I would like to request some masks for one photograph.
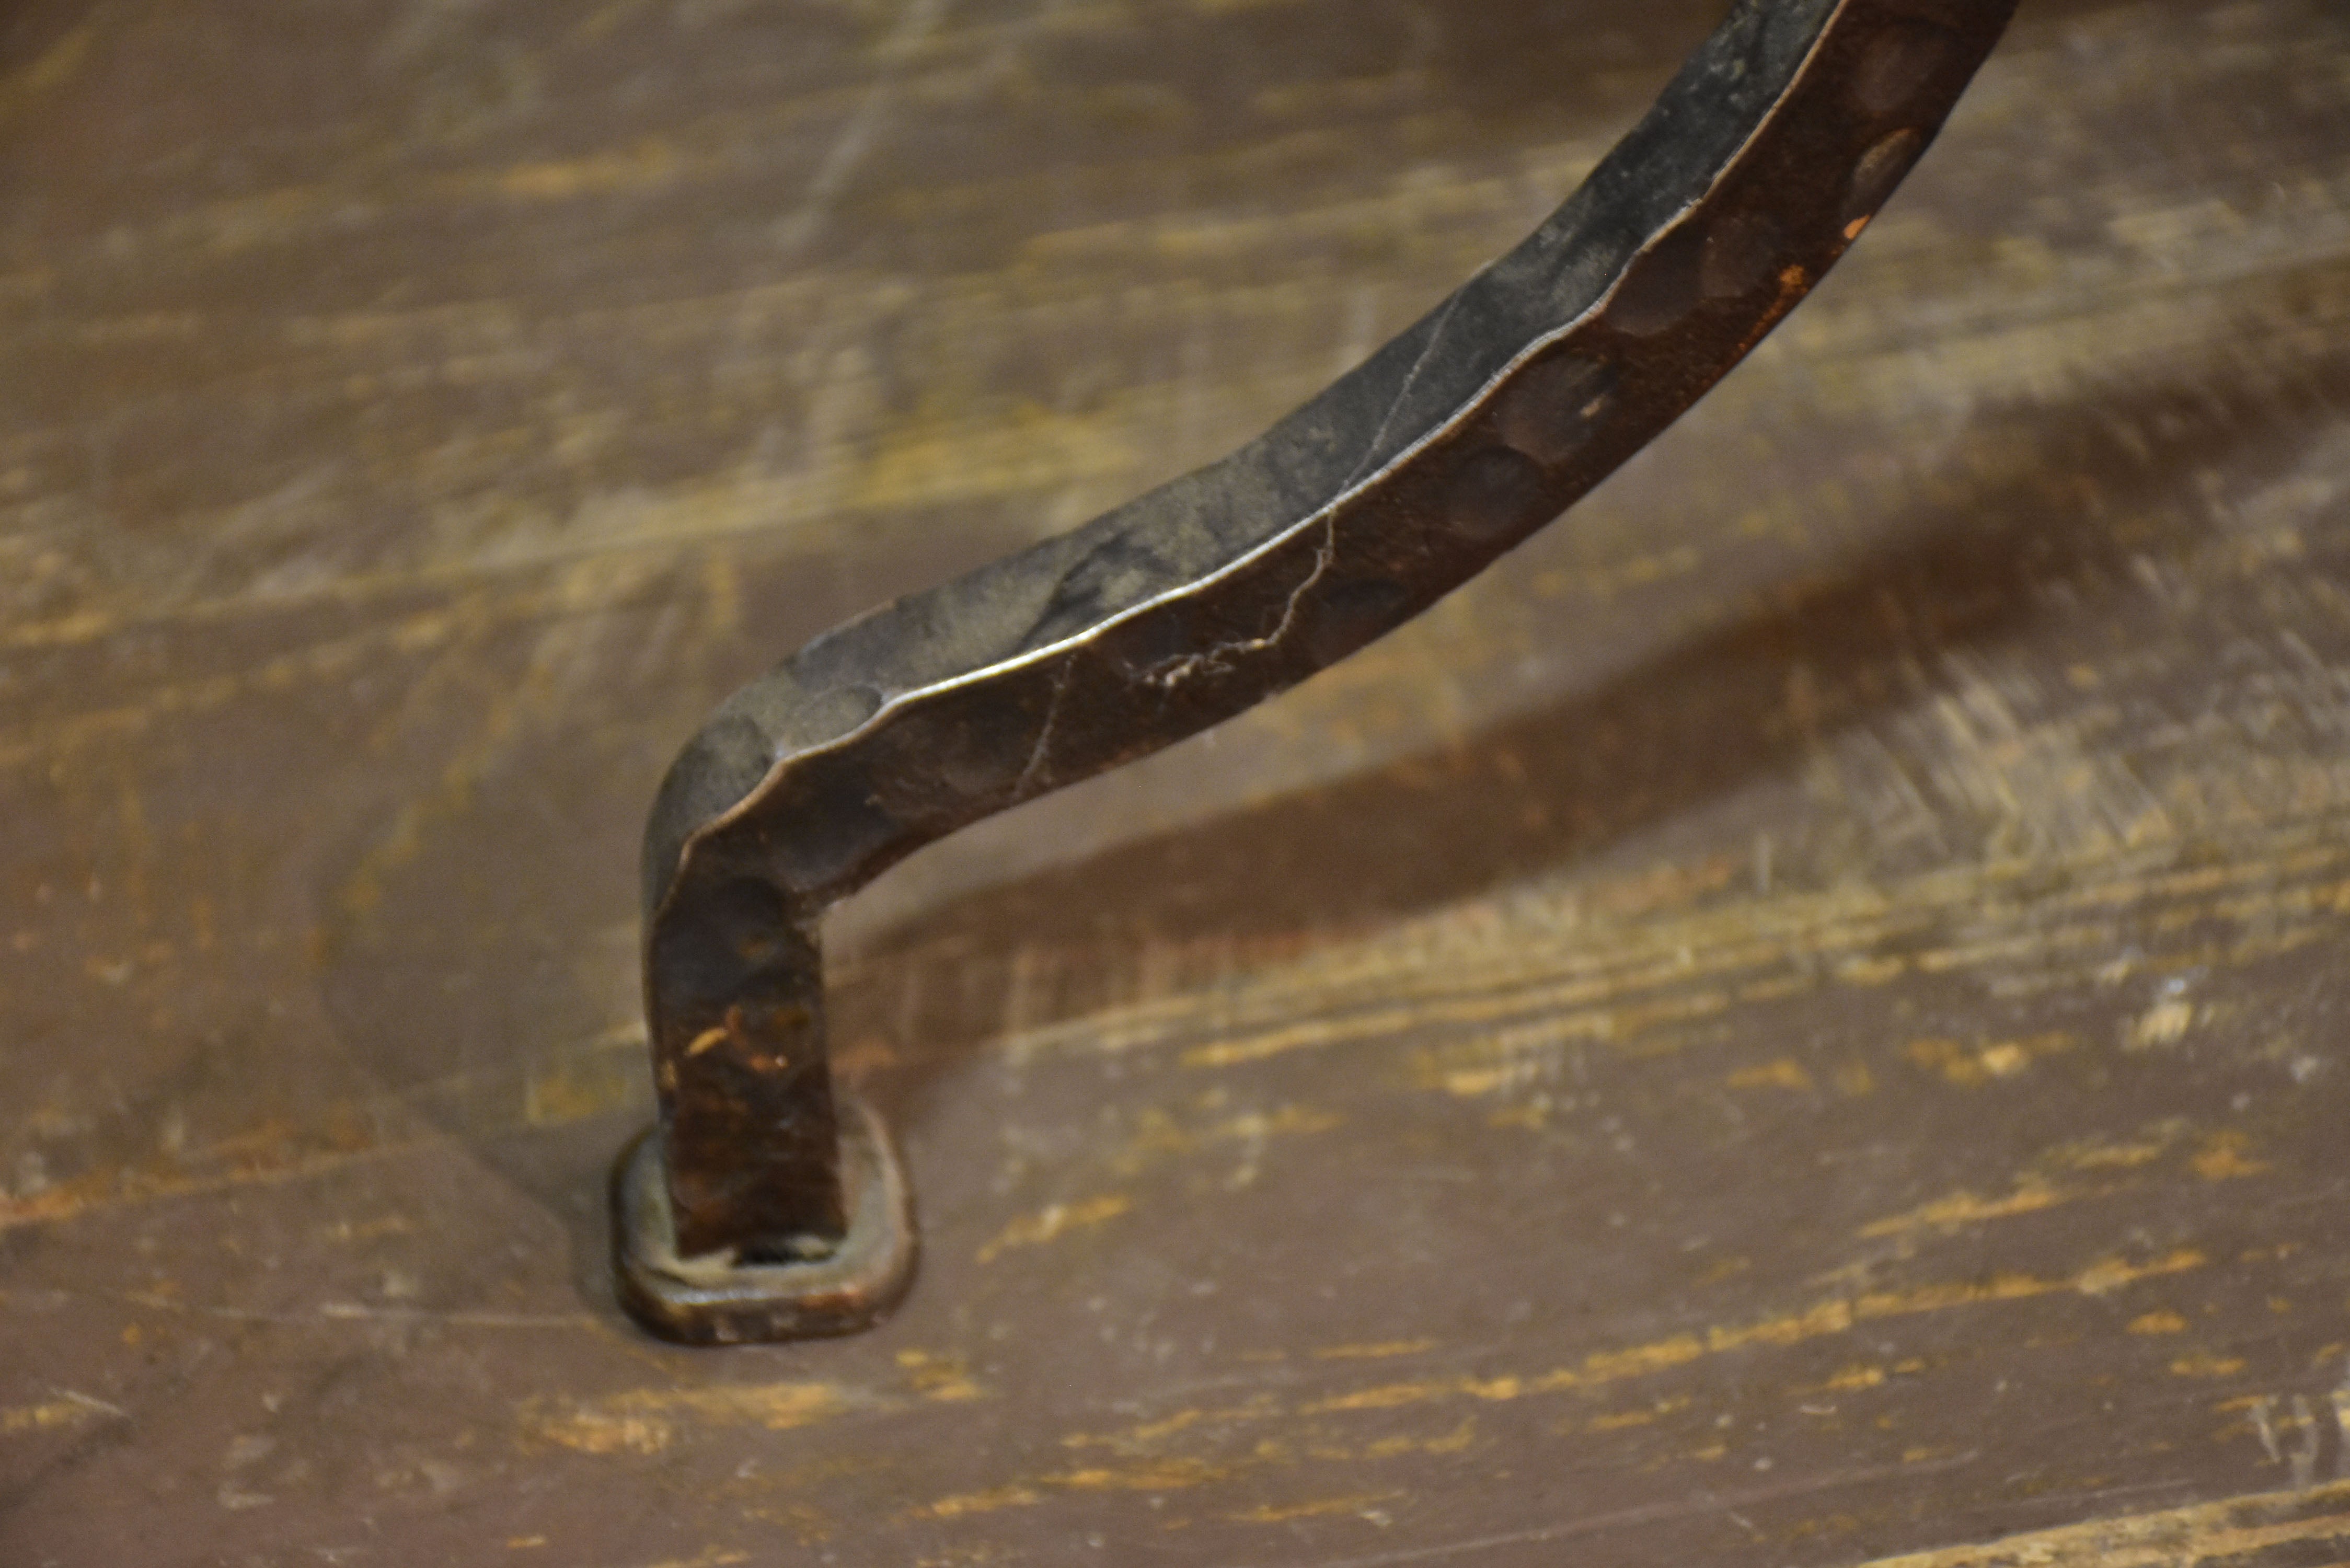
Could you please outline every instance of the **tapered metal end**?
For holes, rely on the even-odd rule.
[[[910,1189],[898,1155],[876,1113],[853,1095],[839,1100],[840,1168],[849,1224],[844,1241],[826,1257],[775,1262],[739,1263],[732,1251],[689,1258],[678,1256],[660,1132],[650,1128],[625,1148],[615,1168],[611,1188],[614,1258],[620,1302],[638,1324],[661,1338],[690,1345],[758,1343],[845,1334],[867,1329],[889,1314],[910,1287],[919,1251]]]

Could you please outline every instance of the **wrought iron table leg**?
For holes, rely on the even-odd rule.
[[[910,1284],[917,1250],[906,1179],[870,1112],[837,1106],[827,1063],[819,921],[825,909],[913,850],[969,823],[1193,734],[1304,679],[1416,615],[1570,505],[1698,400],[1817,283],[1908,172],[2005,26],[2013,0],[1742,0],[1631,132],[1539,230],[1357,369],[1237,452],[1079,528],[837,628],[729,699],[672,765],[651,812],[643,856],[644,983],[661,1119],[624,1158],[614,1182],[615,1249],[623,1302],[653,1332],[687,1342],[733,1342],[853,1331],[886,1314]]]

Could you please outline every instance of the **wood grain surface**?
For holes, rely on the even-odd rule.
[[[635,840],[660,770],[716,699],[816,630],[1097,511],[1234,445],[1399,328],[1553,207],[1717,17],[1714,0],[21,0],[0,17],[0,1565],[53,1564],[1498,1564],[2311,1565],[2350,1560],[2350,15],[2330,0],[2031,0],[1937,147],[1839,272],[1726,384],[1580,509],[1420,622],[1226,729],[939,845],[840,913],[837,1050],[908,1146],[928,1251],[908,1307],[864,1338],[709,1354],[652,1344],[613,1309],[601,1208],[606,1165],[650,1106],[635,994]]]

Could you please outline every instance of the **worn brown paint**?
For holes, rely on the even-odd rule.
[[[2337,955],[2350,909],[2342,549],[2350,32],[2321,4],[2034,5],[1847,266],[1681,429],[1489,583],[1237,727],[910,861],[837,935],[841,1067],[894,1117],[929,1202],[925,1289],[870,1340],[708,1360],[646,1345],[605,1304],[602,1165],[650,1102],[634,1019],[630,846],[656,773],[711,701],[801,635],[1083,516],[1243,438],[1513,238],[1596,155],[1711,18],[1709,6],[1290,4],[1259,6],[345,8],[301,26],[249,12],[34,4],[0,27],[1,640],[0,1561],[586,1563],[940,1562],[1658,1562],[2329,1561],[2337,1555],[2345,1329]]]

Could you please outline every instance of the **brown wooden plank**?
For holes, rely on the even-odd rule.
[[[939,846],[842,913],[841,1054],[905,1134],[930,1250],[906,1311],[861,1340],[708,1355],[647,1343],[611,1310],[600,1207],[604,1165],[648,1107],[633,1003],[633,842],[658,772],[711,701],[787,646],[858,608],[1079,519],[1248,435],[1547,211],[1711,20],[1710,5],[1270,3],[211,6],[32,0],[0,25],[0,1563],[1851,1563],[2335,1562],[2350,1442],[2339,966],[2350,897],[2344,556],[2350,544],[2350,22],[2320,0],[2029,5],[1936,151],[1834,280],[1692,417],[1563,524],[1411,628],[1222,732]]]

